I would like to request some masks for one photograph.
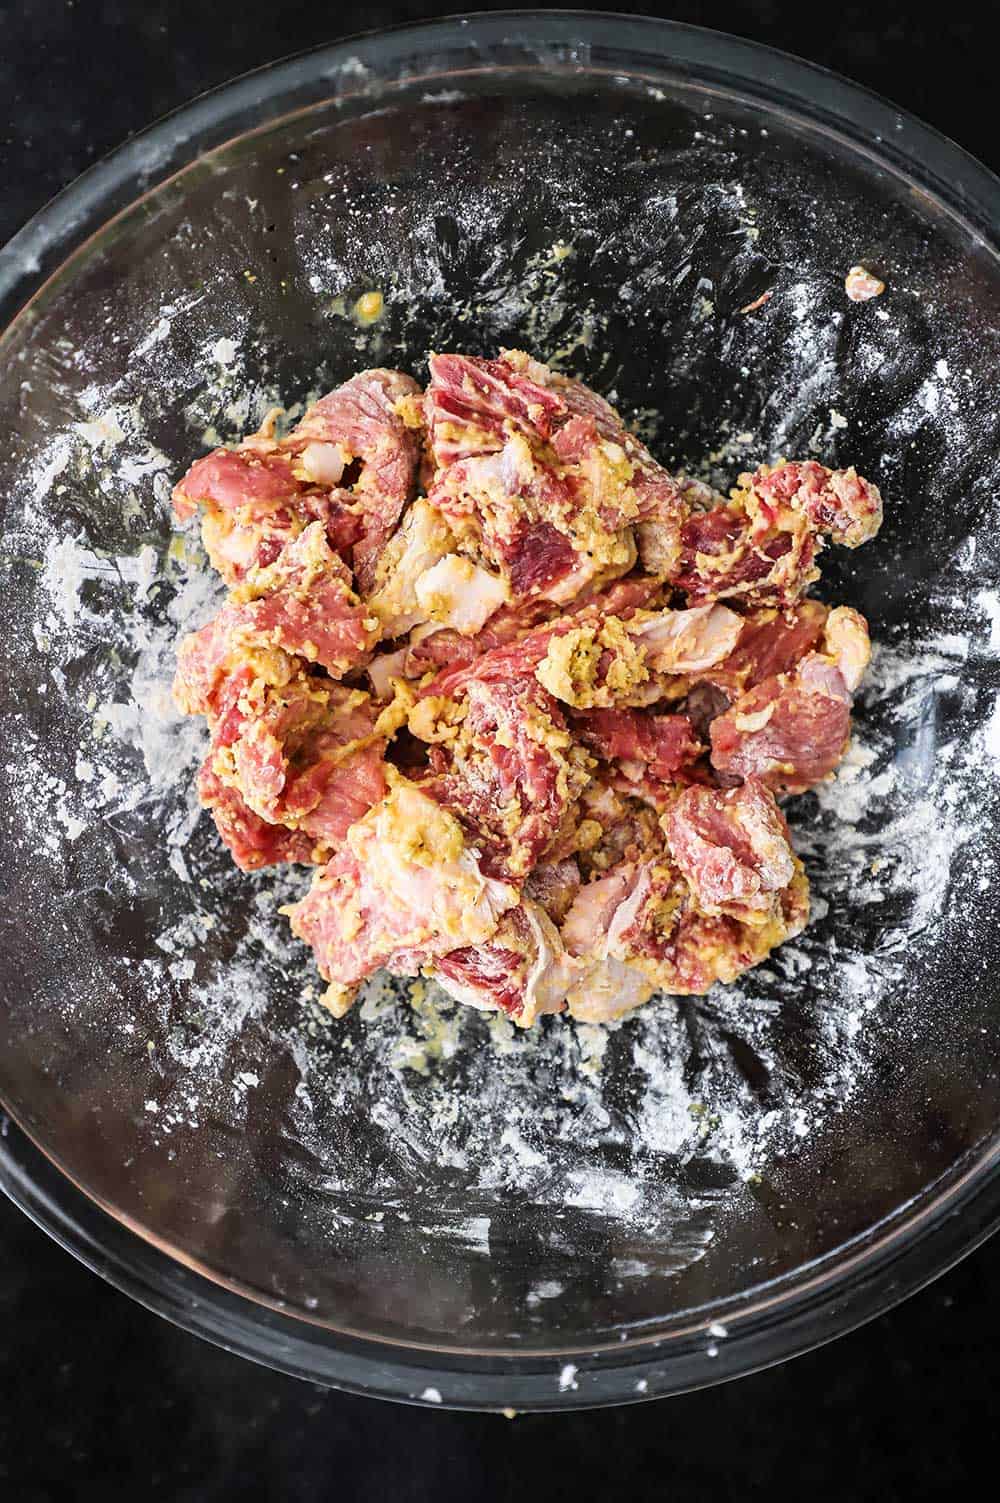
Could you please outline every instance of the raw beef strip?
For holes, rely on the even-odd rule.
[[[675,862],[688,883],[698,909],[707,916],[727,914],[745,923],[758,924],[775,919],[779,894],[793,878],[795,867],[787,826],[770,791],[753,778],[731,791],[694,786],[683,791],[671,806],[663,821],[668,844]]]
[[[229,674],[252,660],[269,681],[284,682],[295,669],[291,659],[298,656],[338,677],[367,662],[377,636],[377,625],[351,590],[345,565],[330,549],[320,523],[314,523],[283,549],[274,563],[264,569],[256,567],[209,624],[184,639],[179,649],[174,691],[179,706],[187,713],[214,713],[215,701]]]
[[[218,832],[240,869],[250,872],[269,865],[291,862],[308,864],[315,860],[315,842],[303,832],[290,830],[263,820],[249,808],[236,790],[223,784],[211,767],[211,753],[200,769],[197,784],[199,803],[212,813]]]
[[[410,376],[395,370],[375,369],[360,373],[315,403],[284,442],[285,448],[299,454],[308,474],[310,458],[317,458],[315,449],[338,448],[346,468],[361,466],[349,496],[362,517],[363,530],[353,549],[353,568],[362,594],[370,589],[378,559],[415,490],[421,445],[419,429],[408,426],[401,409],[408,400],[415,410],[421,389]],[[319,465],[330,462],[325,451],[318,456]]]
[[[809,652],[793,671],[765,679],[735,701],[731,708],[711,722],[711,763],[718,772],[743,778],[758,777],[775,791],[800,792],[829,776],[843,756],[849,736],[852,696],[860,681],[871,650],[865,621],[857,612],[842,606],[829,613],[824,630],[824,653]]]
[[[406,779],[399,778],[386,797],[349,831],[345,845],[315,879],[310,893],[288,911],[294,932],[314,949],[320,971],[333,987],[328,1001],[335,1011],[347,1010],[357,984],[382,966],[412,975],[435,957],[468,946],[480,946],[492,937],[503,914],[519,901],[516,887],[485,877],[455,818]]]
[[[693,511],[683,527],[680,560],[671,582],[686,592],[692,604],[734,596],[744,597],[748,604],[792,604],[819,575],[814,562],[824,534],[852,549],[875,535],[882,520],[882,504],[878,489],[851,470],[833,471],[810,460],[760,468],[752,475],[743,476],[732,500],[706,511]]]
[[[213,738],[215,755],[212,767],[221,780],[238,792],[248,807],[263,820],[301,830],[332,851],[349,830],[385,793],[384,761],[385,741],[375,734],[375,710],[365,694],[330,683],[319,685],[302,678],[279,690],[256,683],[241,697],[236,724],[230,716]]]
[[[648,711],[631,709],[594,709],[575,713],[571,717],[572,729],[585,745],[603,760],[643,764],[655,778],[667,781],[682,767],[698,758],[704,748],[694,734],[691,720],[683,714],[656,714]]]
[[[331,548],[352,561],[362,590],[369,588],[377,560],[414,490],[421,445],[420,433],[409,427],[396,407],[409,400],[416,410],[419,386],[401,372],[374,370],[361,373],[316,403],[286,439],[275,439],[272,418],[235,449],[219,449],[195,462],[173,491],[173,505],[178,520],[185,521],[203,507],[203,538],[211,561],[229,584],[238,584],[253,568],[270,565],[283,547],[311,522],[321,521]]]
[[[511,351],[490,362],[459,355],[431,357],[431,379],[425,401],[432,452],[438,467],[431,498],[459,526],[476,528],[487,562],[505,572],[515,601],[539,595],[565,605],[588,585],[626,573],[637,557],[632,525],[642,522],[659,527],[658,573],[665,557],[672,568],[680,552],[680,529],[688,509],[678,485],[654,460],[609,404],[582,384],[562,376],[520,352]]]
[[[764,958],[774,946],[802,931],[808,916],[808,886],[800,865],[777,896],[776,913],[767,923],[746,924],[726,914],[707,916],[698,909],[681,874],[662,854],[641,863],[627,862],[582,887],[560,931],[567,951],[579,961],[579,979],[568,989],[568,1013],[580,1021],[605,1022],[639,1005],[658,989],[674,995],[703,994],[717,981],[729,982]]]
[[[541,1014],[562,1012],[573,971],[557,931],[544,911],[534,902],[526,901],[505,913],[492,937],[483,945],[459,948],[435,959],[427,970],[454,999],[485,1011],[502,1011],[521,1027],[530,1027]]]
[[[421,785],[456,815],[481,847],[484,872],[522,881],[553,843],[573,803],[588,782],[587,754],[573,745],[557,703],[531,678],[504,681],[471,681],[459,701],[423,701],[421,718],[411,717],[410,727],[419,737],[432,712],[458,724],[454,737],[436,747],[435,772]],[[438,735],[432,727],[424,735]]]
[[[535,601],[501,609],[477,635],[468,640],[467,651],[455,650],[441,656],[447,666],[422,693],[453,694],[474,678],[503,680],[532,673],[545,655],[551,636],[593,622],[600,622],[612,616],[627,621],[660,591],[660,582],[647,576],[629,576],[600,591],[584,592],[569,613],[562,615],[551,602]],[[407,663],[409,673],[442,660],[434,646],[437,633],[413,648]],[[441,633],[452,650],[457,647],[453,633]]]

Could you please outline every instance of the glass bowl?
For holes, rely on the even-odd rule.
[[[958,148],[876,98],[804,63],[732,38],[634,17],[527,12],[456,19],[356,39],[258,71],[182,109],[99,164],[26,227],[0,256],[0,495],[3,499],[3,945],[0,963],[0,1166],[13,1199],[92,1267],[183,1326],[288,1372],[382,1396],[479,1407],[552,1408],[638,1400],[728,1378],[829,1339],[931,1278],[993,1229],[1000,1205],[996,878],[1000,489],[997,405],[1000,184]],[[426,993],[413,1011],[385,985],[341,1024],[320,1011],[309,960],[276,910],[309,880],[301,871],[240,877],[191,800],[200,729],[173,716],[167,691],[177,635],[207,617],[217,590],[192,541],[171,535],[169,484],[198,452],[370,364],[421,370],[428,349],[526,346],[611,394],[664,459],[727,483],[759,461],[790,453],[856,465],[884,488],[888,515],[880,540],[857,555],[829,553],[823,591],[866,612],[878,644],[849,759],[834,784],[796,801],[790,816],[817,895],[811,927],[740,984],[702,999],[662,1000],[606,1032],[550,1020],[528,1036]],[[843,278],[860,261],[886,281],[881,298],[850,304]],[[367,326],[354,312],[363,292],[383,294],[383,317]]]

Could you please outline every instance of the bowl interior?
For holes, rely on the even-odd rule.
[[[1000,1121],[995,908],[1000,450],[995,398],[1000,277],[993,253],[942,206],[867,153],[794,117],[692,81],[597,75],[494,70],[319,105],[227,143],[146,196],[90,240],[7,332],[0,375],[0,504],[5,507],[0,633],[5,644],[0,1099],[80,1186],[177,1256],[314,1322],[387,1339],[475,1351],[572,1350],[657,1332],[839,1251],[970,1162]],[[422,372],[429,349],[491,350],[522,346],[593,383],[635,420],[659,457],[730,485],[741,470],[785,454],[856,466],[883,486],[888,514],[881,538],[858,554],[826,554],[822,594],[865,611],[879,648],[858,708],[855,747],[834,784],[794,802],[790,819],[813,882],[815,916],[806,933],[738,985],[699,999],[662,999],[610,1031],[550,1022],[525,1037],[422,988],[412,1007],[386,984],[341,1024],[321,1012],[312,965],[277,910],[309,883],[303,870],[239,876],[192,800],[202,729],[175,716],[168,691],[177,637],[208,617],[218,592],[192,537],[171,534],[171,480],[204,448],[373,364]],[[847,302],[843,276],[859,260],[878,270],[888,290],[866,306]],[[374,288],[385,297],[381,320],[363,327],[354,302]]]

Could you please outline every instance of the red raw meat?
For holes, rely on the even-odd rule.
[[[775,894],[773,912],[765,922],[744,923],[727,914],[705,915],[694,905],[683,877],[660,855],[649,861],[629,861],[582,887],[563,925],[562,936],[568,952],[577,959],[577,981],[568,989],[569,1014],[582,1021],[605,1022],[641,1004],[657,989],[674,995],[703,994],[717,981],[728,982],[762,960],[773,947],[801,931],[808,917],[808,884],[798,863],[788,884]]]
[[[765,959],[773,948],[800,933],[809,916],[808,886],[803,875],[799,873],[778,897],[779,917],[766,925],[744,924],[729,915],[706,916],[693,909],[683,910],[669,939],[664,939],[649,923],[634,937],[634,955],[654,963],[651,969],[657,988],[674,995],[703,995],[717,982],[729,983]]]
[[[504,572],[515,602],[540,594],[557,601],[568,600],[605,571],[575,537],[575,526],[580,507],[574,488],[561,477],[552,463],[536,454],[522,436],[511,438],[499,453],[473,456],[438,471],[429,499],[459,532],[473,526],[478,531],[481,550],[489,565]],[[617,573],[625,573],[635,558],[623,544]],[[610,548],[616,541],[609,533],[601,536]]]
[[[576,564],[576,554],[568,538],[548,521],[539,521],[517,531],[511,541],[501,549],[501,558],[507,567],[511,589],[518,599],[543,593],[551,586],[571,573]]]
[[[690,717],[698,737],[708,738],[710,724],[726,711],[738,696],[766,679],[792,671],[802,656],[816,646],[822,637],[829,613],[828,608],[817,601],[804,599],[789,607],[762,607],[746,615],[735,649],[721,661],[691,675],[692,682],[680,708]]]
[[[832,661],[813,653],[804,659],[795,672],[767,679],[738,699],[728,711],[713,721],[710,730],[712,766],[721,773],[747,778],[758,777],[769,787],[785,792],[801,792],[827,777],[838,764],[846,749],[850,729],[851,697],[839,667]]]
[[[788,462],[769,470],[765,467],[758,470],[751,479],[751,489],[761,502],[791,509],[806,517],[816,531],[829,535],[835,543],[852,548],[859,546],[876,534],[881,524],[883,511],[881,496],[876,486],[859,476],[853,468],[834,471],[814,461]]]
[[[295,670],[293,656],[318,664],[337,677],[367,662],[378,633],[348,584],[346,567],[327,545],[321,524],[315,523],[283,550],[273,565],[255,572],[209,624],[184,639],[180,646],[173,694],[184,712],[216,714],[217,699],[231,671],[244,669],[248,658],[257,660],[258,669],[277,682],[286,682]]]
[[[546,440],[552,433],[552,418],[565,412],[558,395],[515,370],[506,359],[488,360],[455,354],[430,356],[431,380],[425,396],[425,409],[432,450],[436,464],[441,468],[466,458],[502,450],[509,429]]]
[[[706,670],[704,675],[712,684],[747,689],[767,678],[787,672],[821,639],[829,612],[826,606],[815,600],[806,599],[784,609],[766,607],[750,613],[746,616],[735,650],[719,664]]]
[[[284,550],[275,566],[255,574],[245,590],[265,590],[259,599],[227,604],[210,624],[185,639],[179,651],[175,696],[182,710],[208,715],[213,745],[200,782],[223,836],[244,865],[291,859],[324,860],[330,849],[384,792],[384,739],[373,739],[375,714],[364,695],[304,672],[302,656],[318,657],[328,669],[345,669],[365,660],[371,636],[347,583],[345,566],[329,551],[321,527],[315,524]],[[264,834],[261,821],[300,835],[296,840]]]
[[[849,737],[852,694],[860,682],[870,654],[867,626],[859,612],[840,606],[828,614],[823,631],[823,652],[807,652],[793,671],[765,679],[733,703],[730,709],[713,721],[710,730],[712,765],[719,773],[743,778],[758,777],[773,789],[791,793],[803,791],[831,774],[843,756]]]
[[[277,509],[296,499],[301,487],[292,472],[292,462],[289,456],[277,452],[265,453],[255,449],[237,450],[219,449],[195,462],[173,491],[173,507],[178,520],[186,521],[197,512],[199,506],[213,506],[227,512],[247,507],[260,512]]]
[[[847,744],[852,699],[870,656],[866,623],[855,611],[804,599],[824,537],[853,548],[874,535],[882,516],[878,490],[853,472],[798,460],[743,476],[729,501],[688,477],[667,475],[604,398],[515,350],[493,360],[433,355],[427,395],[400,372],[368,370],[319,400],[284,440],[269,423],[238,446],[199,459],[174,491],[175,512],[183,521],[202,506],[204,544],[233,590],[214,620],[181,644],[174,692],[181,708],[206,715],[212,743],[198,779],[199,796],[243,870],[289,861],[321,866],[309,894],[290,910],[294,932],[312,945],[338,1015],[374,970],[432,976],[458,1000],[529,1026],[540,1013],[565,1011],[581,1021],[608,1021],[657,992],[696,993],[733,979],[805,925],[809,890],[773,792],[798,792],[833,771]]]
[[[512,1015],[519,1015],[523,1007],[526,973],[531,963],[531,956],[508,947],[502,942],[502,938],[496,937],[482,946],[458,949],[438,958],[434,967],[434,974],[448,990],[452,981],[461,1001],[484,1010],[500,1010]]]
[[[320,521],[331,548],[344,560],[350,559],[352,546],[362,534],[362,518],[350,508],[350,498],[345,502],[330,492],[304,490],[293,503],[275,510],[244,507],[232,512],[209,508],[203,517],[202,538],[211,562],[231,587],[241,584],[253,570],[268,567],[311,521]]]
[[[580,608],[538,627],[516,641],[487,652],[475,662],[444,671],[420,692],[425,695],[457,692],[471,681],[505,682],[512,677],[534,677],[562,702],[580,710],[652,703],[677,692],[672,686],[692,671],[702,670],[725,658],[737,641],[742,622],[734,612],[719,604],[682,610],[636,613],[624,593],[621,614],[611,614],[617,600],[611,591]],[[562,655],[556,650],[560,638],[570,638]]]
[[[684,765],[696,759],[704,749],[695,736],[691,720],[684,714],[659,714],[633,709],[596,709],[574,713],[571,717],[572,728],[585,745],[604,760],[623,760],[646,764],[653,777],[667,781]]]
[[[492,649],[517,641],[541,622],[554,617],[559,608],[547,600],[537,599],[499,608],[479,632],[467,637],[452,629],[442,629],[422,638],[408,649],[406,656],[406,671],[408,676],[418,676],[430,669],[455,669],[471,665]]]
[[[362,590],[370,589],[377,560],[415,489],[421,449],[420,432],[408,427],[395,408],[400,399],[419,397],[419,385],[402,372],[374,370],[363,372],[318,401],[285,439],[275,440],[270,423],[235,449],[220,449],[197,461],[173,491],[174,512],[182,522],[204,507],[203,536],[210,559],[229,584],[238,584],[253,568],[270,564],[283,546],[312,521],[322,521],[330,546],[352,561]],[[339,484],[356,470],[350,489]]]
[[[770,601],[788,603],[795,600],[816,576],[813,565],[816,551],[816,538],[800,520],[790,530],[774,532],[758,529],[741,508],[730,503],[713,511],[692,514],[682,528],[680,562],[671,582],[686,593],[692,605],[740,595],[755,603]]]
[[[671,853],[690,888],[699,911],[709,916],[726,913],[745,922],[760,923],[775,917],[775,895],[786,887],[794,874],[795,866],[786,824],[771,793],[758,781],[750,778],[744,785],[727,791],[695,786],[682,791],[664,818],[664,827]]]
[[[504,568],[515,599],[540,592],[564,603],[595,579],[607,579],[628,571],[636,555],[631,529],[634,523],[657,524],[661,541],[660,553],[675,563],[680,547],[680,525],[688,509],[678,485],[663,471],[610,405],[595,393],[518,352],[505,352],[499,360],[485,361],[463,356],[432,356],[426,410],[437,474],[430,499],[456,524],[475,522],[489,562]]]
[[[254,435],[238,450],[218,450],[196,462],[174,490],[173,505],[178,520],[185,521],[201,506],[204,510],[202,535],[210,560],[229,585],[238,585],[253,569],[267,567],[310,521],[321,520],[331,546],[345,556],[361,531],[361,520],[349,510],[350,496],[343,498],[304,484],[296,474],[294,456],[280,450],[271,437]]]
[[[328,546],[321,523],[312,523],[294,542],[287,544],[273,565],[247,581],[240,590],[249,603],[236,607],[243,613],[240,631],[321,666],[337,678],[367,662],[377,637],[377,627],[350,588],[350,575],[340,559]]]
[[[420,456],[420,432],[407,426],[396,405],[404,399],[420,397],[420,387],[410,376],[398,371],[375,369],[362,372],[316,402],[284,443],[284,447],[302,454],[311,443],[339,445],[348,465],[359,460],[362,468],[348,498],[359,508],[363,524],[361,536],[354,544],[353,567],[363,594],[371,589],[378,557],[398,523],[406,505],[414,493]]]
[[[177,652],[177,667],[173,684],[173,698],[182,713],[214,716],[222,712],[227,685],[239,676],[238,691],[255,677],[254,669],[246,663],[247,654],[233,627],[234,608],[224,606],[215,618],[205,626],[183,638]],[[293,670],[291,664],[276,655],[274,677],[281,678],[280,667],[286,667],[285,678],[290,677]]]
[[[198,775],[197,790],[200,803],[212,813],[218,832],[240,869],[250,872],[269,865],[291,862],[308,864],[315,860],[314,850],[315,842],[303,832],[290,830],[263,820],[249,808],[236,790],[223,784],[212,770],[210,753]]]
[[[459,948],[435,959],[429,973],[459,1001],[486,1011],[502,1010],[521,1027],[531,1026],[539,1015],[562,1011],[571,974],[559,935],[543,911],[534,903],[526,902],[504,914],[492,938],[483,945]]]
[[[298,827],[328,847],[335,847],[344,839],[350,827],[365,815],[385,793],[385,742],[377,740],[338,759],[327,755],[339,748],[335,736],[318,737],[311,750],[316,759],[312,765],[290,779],[285,807],[298,820]]]
[[[494,630],[505,637],[515,629],[514,618],[509,616],[500,622],[500,611],[479,636],[470,640],[482,645],[481,654],[470,662],[462,661],[440,673],[421,693],[428,695],[457,693],[473,679],[489,682],[531,676],[545,656],[552,638],[580,627],[598,625],[612,618],[629,623],[635,615],[659,590],[660,582],[647,576],[631,576],[614,583],[605,590],[583,593],[573,609],[495,646],[490,645]],[[635,628],[639,634],[648,638],[651,651],[655,654],[661,645],[659,623],[647,617]],[[703,625],[709,627],[708,612],[702,612]],[[672,613],[661,613],[669,623]]]
[[[302,680],[279,690],[257,686],[240,701],[241,723],[225,744],[229,755],[214,765],[224,781],[235,787],[249,807],[264,820],[302,830],[331,847],[342,840],[351,826],[385,794],[384,739],[373,739],[375,711],[365,697],[332,684],[320,689]]]
[[[572,751],[564,719],[555,700],[532,678],[469,682],[465,692],[466,713],[457,738],[447,751],[438,748],[441,768],[420,786],[455,814],[473,836],[482,853],[483,869],[491,875],[522,880],[551,846],[570,807],[588,779],[582,759]]]
[[[293,931],[313,947],[321,973],[339,989],[351,988],[383,965],[401,974],[414,974],[439,955],[470,945],[484,945],[492,936],[504,912],[516,905],[518,894],[514,886],[484,877],[473,853],[461,839],[456,822],[413,784],[398,777],[390,793],[352,828],[343,847],[318,874],[308,895],[289,910]]]
[[[824,534],[849,547],[857,547],[876,533],[882,518],[882,502],[877,488],[857,475],[854,470],[832,471],[810,460],[785,464],[772,469],[766,466],[743,478],[733,500],[706,511],[694,511],[682,528],[679,566],[671,581],[686,592],[692,603],[740,595],[752,604],[793,604],[818,574],[813,563]]]

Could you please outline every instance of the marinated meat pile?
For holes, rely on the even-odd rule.
[[[743,474],[728,498],[661,467],[602,397],[515,350],[494,359],[432,355],[427,391],[400,371],[367,370],[320,400],[284,438],[271,421],[239,445],[198,459],[173,493],[179,520],[200,512],[203,542],[230,595],[215,619],[181,643],[174,693],[183,711],[206,715],[211,739],[197,787],[236,863],[246,871],[285,861],[317,867],[310,891],[288,911],[294,932],[313,948],[331,1010],[342,1015],[373,971],[432,977],[457,999],[529,1026],[543,1012],[605,1022],[661,992],[698,993],[737,976],[806,924],[809,888],[778,800],[830,776],[849,744],[851,705],[871,650],[864,618],[807,597],[826,540],[854,548],[877,533],[882,511],[878,489],[855,473],[801,460]]]

